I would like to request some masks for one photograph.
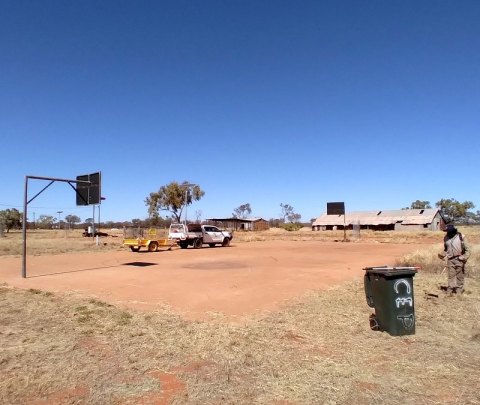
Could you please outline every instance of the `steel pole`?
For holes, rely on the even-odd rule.
[[[96,236],[95,235],[95,205],[92,205],[93,209],[92,222],[92,237]]]
[[[188,203],[187,205],[188,192],[188,188],[186,188],[185,195],[185,225],[187,225],[187,209]]]
[[[61,213],[63,213],[63,211],[57,211],[59,223],[58,228],[60,231],[61,227]]]
[[[22,232],[23,245],[22,250],[22,277],[26,279],[26,249],[27,251],[26,242],[27,237],[26,234],[26,227],[27,215],[28,187],[28,176],[25,177],[24,194],[24,202]]]

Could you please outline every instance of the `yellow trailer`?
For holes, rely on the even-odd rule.
[[[170,250],[172,246],[176,245],[176,241],[172,240],[168,238],[168,230],[152,228],[148,229],[136,228],[127,228],[124,232],[124,236],[123,245],[129,247],[134,252],[139,252],[141,248],[146,248],[150,252],[156,252],[161,246],[166,247]]]

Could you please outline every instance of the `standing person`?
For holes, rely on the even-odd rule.
[[[457,230],[453,224],[448,224],[445,230],[446,234],[444,238],[444,251],[439,254],[439,258],[446,260],[446,265],[448,273],[448,281],[447,292],[451,294],[456,293],[460,294],[464,292],[465,265],[470,255],[470,250],[462,234]]]

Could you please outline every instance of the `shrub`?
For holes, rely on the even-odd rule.
[[[302,224],[298,223],[287,223],[283,225],[283,228],[288,231],[297,231],[302,228]]]

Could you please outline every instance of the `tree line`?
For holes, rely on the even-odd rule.
[[[181,222],[182,215],[186,214],[187,207],[195,201],[199,201],[205,194],[199,185],[185,181],[181,183],[174,181],[160,187],[158,191],[150,193],[144,201],[147,208],[148,218],[143,220],[136,218],[129,221],[107,221],[98,225],[107,228],[121,228],[129,226],[154,227],[167,227],[173,222]],[[473,212],[475,205],[470,201],[460,202],[453,198],[439,200],[435,205],[440,211],[446,222],[454,222],[458,224],[480,224],[480,211]],[[93,218],[88,218],[83,222],[77,215],[66,215],[62,222],[53,216],[47,215],[40,215],[35,221],[27,224],[29,228],[49,229],[58,228],[73,229],[77,226],[87,226],[93,223]],[[293,206],[287,203],[280,203],[280,212],[278,218],[272,218],[268,220],[271,227],[283,227],[290,230],[294,230],[308,224],[301,223],[301,215],[297,213]],[[22,213],[14,208],[0,211],[0,228],[8,232],[12,229],[18,229],[22,227]],[[252,206],[248,203],[244,203],[233,209],[232,218],[247,219],[252,213]],[[416,200],[408,207],[401,209],[430,209],[433,205],[428,201]],[[194,211],[195,222],[201,222],[201,211]],[[167,212],[166,217],[162,216],[160,212]]]
[[[480,213],[479,209],[475,212],[471,211],[476,206],[470,201],[460,202],[453,198],[442,199],[435,203],[435,207],[439,209],[444,219],[448,222],[453,222],[461,224],[480,224]],[[430,201],[426,201],[416,200],[408,207],[402,209],[431,209],[432,207]]]
[[[174,181],[166,185],[161,186],[157,192],[153,192],[145,199],[145,203],[148,208],[149,218],[154,219],[162,218],[159,212],[164,211],[171,215],[170,219],[180,223],[183,214],[187,207],[195,201],[199,201],[205,194],[199,185],[191,183],[187,181],[180,183]],[[280,203],[281,212],[278,218],[268,220],[271,226],[284,226],[290,229],[292,228],[297,229],[303,226],[300,221],[302,216],[295,211],[294,207],[286,203]],[[244,203],[233,209],[232,218],[245,219],[249,217],[252,213],[252,208],[250,203]],[[201,216],[196,210],[196,222],[201,222]]]

